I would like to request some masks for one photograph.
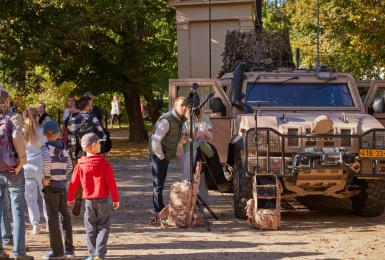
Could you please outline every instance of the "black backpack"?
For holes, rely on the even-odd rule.
[[[96,134],[99,138],[103,137],[101,133],[98,130],[96,126],[93,121],[94,115],[90,114],[88,118],[85,118],[82,122],[80,126],[77,130],[75,135],[76,137],[76,143],[75,154],[78,155],[82,150],[80,142],[81,139],[85,134],[92,133]],[[101,142],[101,152],[99,153],[106,153],[110,151],[112,147],[111,142],[110,135],[108,131],[107,131],[103,128],[107,136],[107,137],[106,141]]]

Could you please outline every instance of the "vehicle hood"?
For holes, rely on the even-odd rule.
[[[257,119],[258,121],[258,127],[272,128],[283,134],[287,134],[287,130],[295,128],[299,130],[298,132],[303,134],[306,133],[306,129],[312,129],[313,123],[316,118],[322,115],[326,115],[333,123],[334,134],[339,134],[341,129],[350,129],[352,134],[359,134],[367,131],[371,129],[379,128],[383,129],[384,127],[379,121],[369,114],[359,113],[347,113],[343,114],[342,112],[335,113],[335,112],[323,112],[285,113],[283,118],[283,112],[261,112]],[[247,130],[255,127],[255,120],[254,115],[250,114],[245,115],[238,115],[237,120],[238,120],[239,130],[242,129]],[[344,114],[345,116],[345,122],[344,119]]]

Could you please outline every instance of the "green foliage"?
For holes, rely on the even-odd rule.
[[[16,88],[8,87],[11,91],[11,98],[16,104],[19,110],[19,111],[23,111],[26,107],[36,107],[39,102],[42,102],[46,104],[46,109],[52,118],[57,119],[58,108],[59,109],[63,110],[65,107],[67,95],[72,95],[76,87],[74,83],[70,82],[64,82],[60,85],[56,85],[52,80],[47,72],[46,72],[40,67],[36,67],[33,72],[35,76],[40,78],[41,80],[39,84],[39,91],[31,91],[24,95],[20,95],[20,91]],[[27,79],[27,86],[29,83]]]
[[[98,1],[81,4],[74,2],[65,2],[59,7],[54,4],[45,6],[42,12],[55,13],[55,16],[46,16],[49,21],[47,41],[52,52],[45,62],[54,76],[56,83],[69,80],[76,82],[79,89],[93,91],[97,93],[120,91],[130,89],[141,89],[162,83],[176,72],[175,28],[171,22],[173,12],[164,1],[156,1]],[[67,19],[67,15],[73,13],[74,10],[76,15],[71,19]],[[60,32],[56,28],[61,28]]]
[[[350,72],[357,78],[362,78],[373,79],[381,77],[385,64],[385,39],[383,36],[385,33],[385,14],[383,11],[385,7],[385,1],[335,0],[322,0],[321,3],[320,21],[321,25],[321,47],[320,51],[321,63],[325,63],[332,67],[345,72]],[[291,38],[292,48],[301,48],[302,54],[302,66],[306,68],[311,68],[315,66],[316,52],[317,10],[316,1],[310,0],[289,0],[284,6],[284,10],[290,23]]]
[[[143,130],[140,116],[139,99],[142,94],[147,99],[153,99],[153,90],[164,93],[167,89],[168,78],[176,76],[176,40],[175,13],[164,0],[110,1],[62,0],[37,0],[11,1],[0,1],[0,81],[17,89],[16,93],[23,95],[25,100],[34,104],[38,98],[35,93],[39,93],[50,109],[50,99],[55,100],[57,92],[62,95],[56,101],[66,98],[66,89],[62,90],[64,82],[72,82],[72,92],[77,95],[89,90],[98,96],[95,104],[109,110],[111,97],[114,92],[122,94],[131,120],[131,127],[138,127],[129,134]],[[45,68],[45,73],[35,73],[36,67]],[[50,74],[49,81],[44,74]],[[155,104],[150,100],[148,104]]]

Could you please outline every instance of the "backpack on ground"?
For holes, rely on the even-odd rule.
[[[282,188],[280,182],[277,177],[273,174],[258,174],[253,177],[253,199],[250,199],[247,203],[246,209],[247,221],[250,227],[260,229],[270,229],[274,230],[279,228],[281,223],[281,198]]]
[[[202,166],[201,162],[197,162],[194,177],[194,185],[191,185],[191,182],[183,181],[185,182],[176,182],[171,185],[170,192],[169,203],[160,213],[160,219],[162,227],[168,226],[177,227],[185,227],[190,228],[203,225],[201,218],[197,215],[196,208],[197,195],[199,187],[200,179],[200,175],[202,171]]]
[[[6,114],[4,115],[0,115],[0,172],[12,172],[17,164],[18,162],[18,156],[16,152],[13,144],[12,135],[12,123],[10,119],[11,114]]]

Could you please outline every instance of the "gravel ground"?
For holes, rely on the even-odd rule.
[[[152,178],[148,160],[144,159],[134,160],[115,156],[111,161],[116,174],[121,196],[121,208],[112,214],[112,227],[109,242],[109,250],[107,259],[283,259],[384,259],[385,229],[385,216],[374,218],[364,218],[353,216],[348,202],[335,199],[328,199],[315,197],[301,201],[301,205],[306,205],[303,209],[283,213],[281,230],[276,231],[261,231],[249,229],[245,221],[235,219],[232,212],[231,194],[222,195],[216,192],[210,192],[209,204],[219,217],[218,221],[210,220],[212,225],[212,231],[208,233],[204,227],[193,229],[163,228],[147,225],[150,215],[152,187]],[[43,253],[49,250],[48,234],[43,232],[35,237],[31,233],[31,226],[27,224],[27,235],[26,240],[30,250],[30,254],[40,259]],[[87,256],[87,250],[85,240],[85,234],[81,217],[74,217],[73,221],[77,260]],[[181,175],[180,169],[173,164],[170,168],[166,186],[179,179]]]

